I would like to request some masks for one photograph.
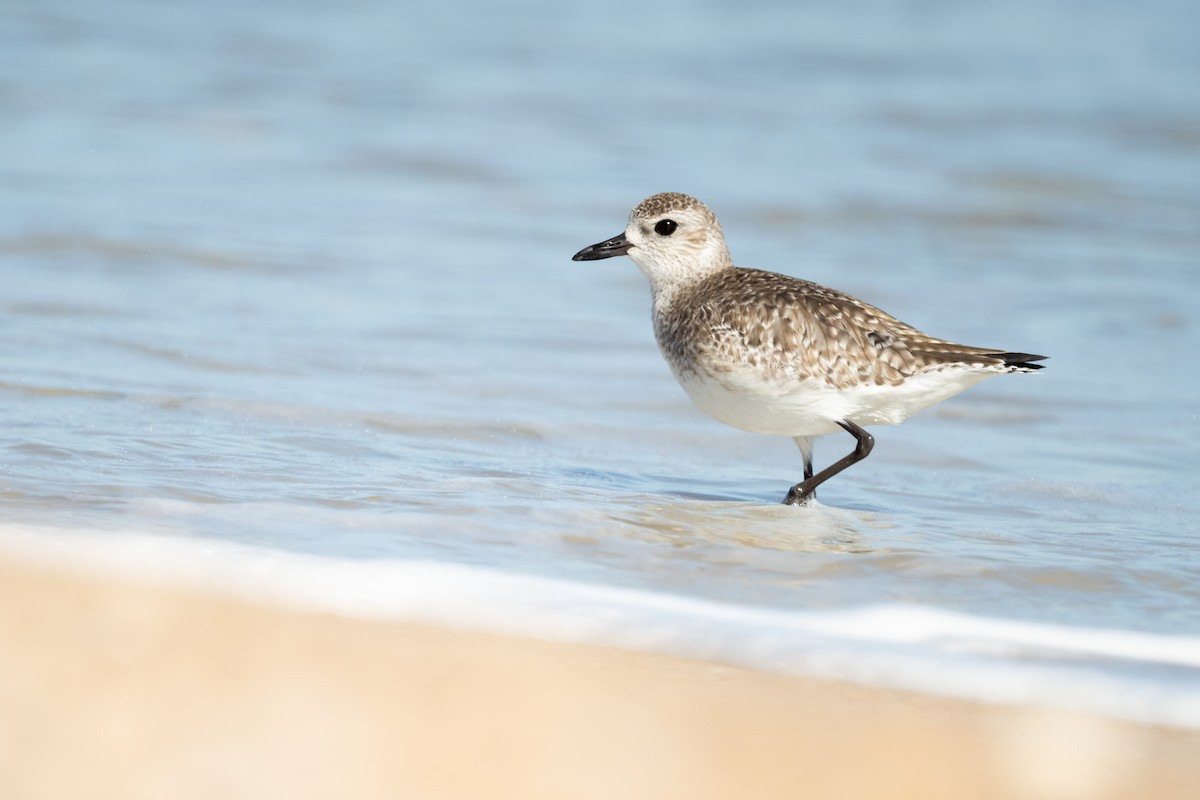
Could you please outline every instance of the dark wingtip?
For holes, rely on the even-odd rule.
[[[1044,369],[1044,365],[1032,363],[1038,361],[1046,360],[1048,356],[1024,353],[1002,353],[998,356],[1003,359],[1005,365],[1017,368],[1032,370]]]

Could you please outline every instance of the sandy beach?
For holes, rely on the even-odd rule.
[[[0,565],[0,794],[13,800],[88,798],[595,798],[1193,798],[1200,795],[1200,731],[1167,729],[1061,713],[986,705],[779,675],[652,655],[286,611],[220,597],[8,562]]]

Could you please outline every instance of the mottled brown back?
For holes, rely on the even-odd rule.
[[[677,365],[715,375],[749,369],[771,379],[790,380],[813,378],[841,390],[860,384],[895,385],[916,374],[950,365],[994,368],[997,372],[1038,367],[1014,362],[1004,350],[971,347],[931,337],[880,310],[839,291],[804,280],[761,270],[728,268],[682,290],[673,299],[667,312],[655,318],[655,334],[668,360]]]

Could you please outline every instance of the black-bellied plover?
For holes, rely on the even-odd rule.
[[[656,340],[676,379],[699,408],[717,420],[746,431],[794,437],[804,459],[803,480],[791,488],[783,502],[800,506],[812,498],[818,485],[870,454],[874,441],[864,426],[894,424],[995,374],[1038,371],[1045,356],[969,346],[934,338],[843,292],[789,276],[734,266],[719,223],[709,207],[690,196],[665,192],[645,199],[632,210],[625,232],[579,251],[572,260],[583,261],[628,255],[651,282],[653,323]],[[813,475],[813,438],[841,430],[849,432],[857,441],[854,451]]]

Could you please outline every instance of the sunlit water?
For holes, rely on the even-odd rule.
[[[1030,631],[1121,631],[1149,636],[1147,649],[1064,656],[1079,677],[1125,675],[1200,710],[1200,502],[1200,380],[1193,366],[1200,291],[1200,16],[1191,3],[861,4],[834,11],[795,4],[499,4],[275,3],[126,4],[102,11],[85,2],[9,3],[0,43],[0,444],[4,449],[0,518],[15,543],[64,533],[75,548],[138,536],[232,545],[232,562],[373,569],[381,598],[420,564],[457,586],[528,578],[523,603],[506,607],[530,621],[576,587],[603,592],[552,631],[527,621],[519,632],[669,649],[803,672],[803,638],[773,653],[696,620],[756,612],[835,622],[868,606],[927,621],[952,639],[950,620],[1019,621]],[[1051,356],[1042,374],[997,378],[897,428],[878,428],[875,454],[821,488],[821,504],[802,510],[777,505],[801,468],[792,442],[725,429],[696,411],[673,381],[652,340],[645,281],[628,260],[572,264],[576,249],[619,232],[633,203],[664,189],[697,194],[720,214],[737,263],[779,270],[848,290],[941,337]],[[1038,665],[1040,649],[1001,635],[987,652],[1014,670]],[[959,691],[997,697],[1002,675],[963,669]],[[624,638],[588,633],[609,604],[621,605]],[[838,662],[833,672],[873,680],[890,669],[854,669],[887,649]],[[818,465],[849,451],[849,436],[819,441]],[[659,613],[664,597],[692,603],[688,624]],[[445,620],[496,627],[496,619],[446,613]],[[875,627],[881,649],[895,616]],[[168,546],[158,563],[187,557]],[[414,605],[383,605],[403,617]]]

